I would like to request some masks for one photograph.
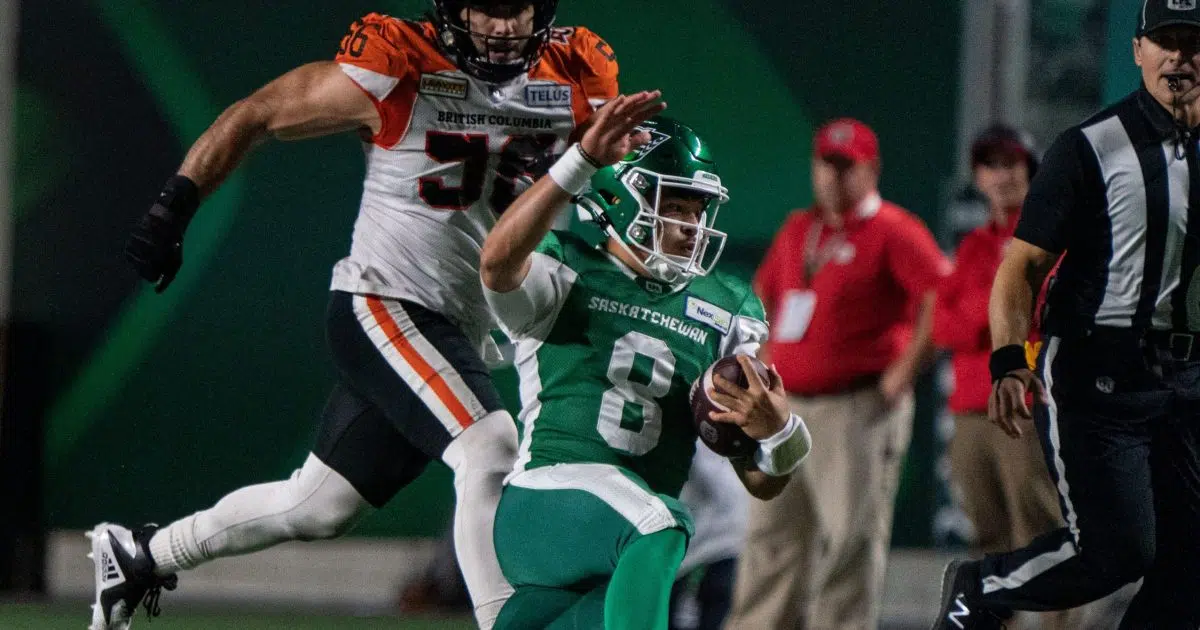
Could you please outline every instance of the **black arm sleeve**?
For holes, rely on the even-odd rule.
[[[1102,181],[1089,181],[1089,175],[1099,172],[1097,159],[1086,138],[1077,127],[1062,134],[1047,151],[1035,177],[1031,183],[1015,233],[1015,237],[1052,253],[1059,253],[1066,248],[1068,223],[1087,201],[1097,195],[1095,190],[1089,191],[1088,186],[1102,186]]]

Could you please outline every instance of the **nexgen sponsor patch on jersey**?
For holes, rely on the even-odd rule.
[[[685,315],[691,319],[709,325],[724,334],[728,334],[732,321],[732,316],[730,312],[693,296],[688,296],[685,308]]]

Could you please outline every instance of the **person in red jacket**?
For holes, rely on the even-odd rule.
[[[838,119],[825,124],[814,137],[811,167],[814,203],[810,209],[791,213],[773,241],[755,276],[755,288],[773,325],[765,351],[781,376],[793,412],[814,420],[809,427],[815,447],[777,499],[768,502],[751,499],[746,538],[736,571],[734,603],[725,630],[816,628],[824,630],[858,630],[878,627],[895,495],[915,413],[911,386],[933,353],[932,330],[936,288],[951,269],[932,236],[919,217],[882,198],[878,189],[881,166],[878,137],[865,123],[851,119]]]
[[[961,492],[963,506],[976,531],[975,551],[989,553],[1022,547],[1038,535],[1062,526],[1057,494],[1047,470],[1036,433],[1031,427],[1019,440],[1008,439],[999,428],[988,422],[988,399],[992,390],[988,364],[991,348],[988,320],[988,304],[994,276],[1013,234],[1037,161],[1031,145],[1020,131],[997,123],[981,133],[970,148],[974,187],[987,199],[990,221],[966,235],[957,249],[955,270],[940,288],[935,316],[934,342],[953,353],[954,390],[948,402],[956,423],[950,447],[951,481]],[[1044,613],[1041,628],[1081,628],[1079,615],[1075,610]],[[1038,334],[1035,330],[1027,348],[1036,347]]]

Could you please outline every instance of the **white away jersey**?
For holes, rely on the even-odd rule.
[[[478,273],[479,255],[485,236],[509,203],[553,162],[549,156],[563,153],[576,124],[586,119],[596,105],[615,96],[617,67],[611,49],[599,37],[584,28],[556,28],[538,63],[529,72],[504,85],[488,85],[458,70],[437,45],[435,27],[427,22],[412,22],[372,13],[355,22],[335,58],[347,75],[375,101],[383,125],[365,144],[367,163],[364,189],[349,256],[335,264],[331,289],[409,300],[443,314],[460,326],[468,338],[482,343],[493,324],[481,291]]]

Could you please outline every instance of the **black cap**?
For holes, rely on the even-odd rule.
[[[1158,28],[1170,25],[1182,24],[1200,27],[1200,0],[1143,0],[1142,7],[1139,14],[1136,35],[1140,37]]]
[[[1038,158],[1032,138],[1026,133],[1018,129],[1002,123],[994,123],[978,134],[971,145],[971,164],[972,168],[981,164],[989,164],[999,156],[1013,156],[1026,161],[1030,178],[1035,174],[1038,166]]]

